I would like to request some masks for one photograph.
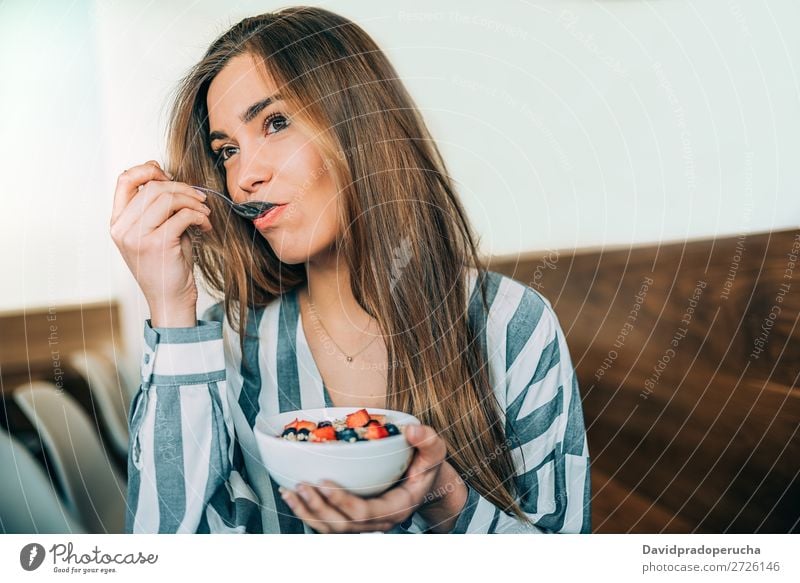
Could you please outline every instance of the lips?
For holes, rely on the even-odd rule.
[[[254,219],[253,220],[254,226],[258,229],[264,228],[274,223],[284,211],[286,206],[286,203],[274,206]]]

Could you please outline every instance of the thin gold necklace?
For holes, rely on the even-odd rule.
[[[354,358],[360,354],[375,342],[375,340],[380,336],[377,333],[370,342],[360,350],[352,355],[348,355],[335,341],[329,333],[321,319],[318,315],[315,305],[308,294],[308,300],[312,313],[317,321],[318,321],[327,335],[336,347],[346,358],[347,362],[352,362]]]

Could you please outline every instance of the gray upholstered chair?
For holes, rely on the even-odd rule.
[[[129,435],[127,421],[127,408],[130,402],[127,398],[126,391],[115,366],[104,354],[91,351],[72,353],[67,359],[70,365],[82,376],[89,386],[91,395],[102,423],[107,432],[111,446],[120,457],[127,457],[127,452]]]
[[[0,506],[0,533],[9,534],[54,534],[85,533],[84,529],[63,504],[53,484],[41,465],[24,446],[6,432],[0,428]]]
[[[13,393],[14,400],[39,433],[45,450],[53,464],[53,471],[65,494],[65,504],[81,521],[87,531],[91,533],[120,533],[124,531],[125,510],[127,486],[126,480],[116,469],[112,458],[106,450],[89,416],[69,394],[46,382],[35,382],[20,386]]]

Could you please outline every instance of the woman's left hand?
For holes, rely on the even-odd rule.
[[[466,487],[460,479],[453,480],[453,476],[458,477],[454,469],[445,461],[446,445],[434,429],[428,426],[407,426],[405,433],[406,439],[416,451],[409,467],[399,484],[378,497],[364,498],[351,494],[333,482],[327,481],[316,487],[306,483],[300,484],[295,492],[281,488],[282,497],[298,517],[319,533],[346,533],[391,530],[395,525],[404,521],[425,502],[432,499],[426,506],[444,504],[445,500],[452,501],[457,515],[466,500]],[[433,512],[436,516],[441,515],[441,508]],[[443,478],[447,478],[448,484],[443,484]],[[454,481],[458,483],[450,485]]]

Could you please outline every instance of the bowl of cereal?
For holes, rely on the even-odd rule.
[[[386,490],[404,475],[413,455],[413,449],[405,439],[404,431],[407,426],[421,423],[413,416],[402,412],[384,409],[359,409],[352,407],[331,407],[293,411],[259,419],[254,428],[255,437],[262,460],[272,478],[281,486],[294,490],[300,482],[316,484],[329,479],[352,493],[361,496],[373,496]]]

